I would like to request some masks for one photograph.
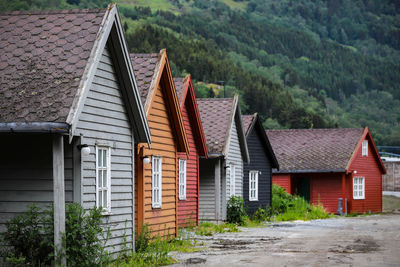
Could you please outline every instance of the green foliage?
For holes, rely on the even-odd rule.
[[[301,197],[297,196],[293,196],[289,194],[281,187],[273,184],[273,193],[272,202],[271,213],[275,215],[274,219],[277,221],[304,220],[323,219],[330,218],[334,216],[326,212],[322,205],[311,205],[305,200]]]
[[[102,208],[95,207],[87,211],[85,211],[78,203],[66,204],[66,231],[65,236],[66,248],[67,264],[70,266],[102,266],[111,260],[110,256],[105,249],[106,243],[110,236],[110,228],[103,229],[102,225]]]
[[[215,233],[235,232],[239,232],[240,231],[237,227],[237,225],[232,223],[216,224],[211,223],[207,222],[202,222],[199,226],[194,228],[194,232],[198,235],[205,236],[211,236]]]
[[[227,222],[237,224],[239,225],[243,225],[245,220],[246,214],[244,207],[244,199],[239,196],[233,196],[235,195],[231,196],[227,204]]]
[[[54,235],[52,213],[50,209],[43,210],[33,204],[25,213],[6,222],[6,231],[1,235],[5,245],[9,246],[4,255],[8,261],[18,266],[32,266],[51,265],[54,258],[54,247],[53,243]]]
[[[271,215],[270,212],[269,212],[261,207],[258,207],[257,211],[253,214],[252,219],[253,221],[258,222],[263,222],[269,220],[270,220]]]
[[[150,232],[148,224],[144,224],[140,230],[136,229],[135,234],[135,251],[140,253],[145,252],[148,248],[150,244],[153,239],[151,236],[151,232]]]
[[[7,260],[15,265],[30,266],[34,266],[51,265],[54,261],[54,236],[53,209],[41,209],[34,205],[24,213],[6,223],[6,231],[2,234],[5,244],[10,247],[6,254]],[[68,266],[101,266],[109,262],[110,258],[104,248],[104,245],[108,237],[107,232],[101,226],[101,209],[97,208],[92,209],[86,212],[79,204],[66,204],[66,232],[64,235],[64,242],[66,245],[66,255]]]

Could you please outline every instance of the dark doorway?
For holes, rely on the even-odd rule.
[[[309,202],[310,200],[310,179],[308,178],[299,178],[298,181],[297,191],[298,195],[302,197],[307,201]]]

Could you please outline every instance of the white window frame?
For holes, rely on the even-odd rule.
[[[236,171],[235,169],[235,165],[231,164],[230,165],[230,169],[229,167],[230,173],[230,196],[234,196],[235,194],[235,179],[236,181],[235,176]]]
[[[353,199],[365,199],[365,177],[353,177]]]
[[[179,159],[179,200],[186,200],[186,196],[187,180],[187,160],[183,159]]]
[[[259,171],[253,170],[251,171],[249,171],[249,201],[258,201],[258,181]]]
[[[162,204],[162,158],[158,156],[153,156],[152,159],[152,207],[155,208],[161,208]]]
[[[362,156],[368,156],[368,140],[364,140],[362,143]]]
[[[96,167],[96,206],[103,208],[104,213],[111,213],[111,148],[106,146],[96,146],[96,157],[95,161]],[[106,163],[104,167],[104,151],[106,154]],[[104,198],[104,191],[108,199],[105,202]],[[104,173],[107,176],[105,180],[106,184],[104,186]],[[99,160],[100,157],[100,162]]]

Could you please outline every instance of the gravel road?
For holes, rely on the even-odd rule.
[[[218,234],[211,237],[198,237],[199,242],[203,242],[206,247],[204,251],[192,253],[179,253],[173,256],[180,262],[174,266],[300,266],[400,266],[400,214],[388,214],[384,215],[374,215],[349,218],[338,218],[323,220],[317,220],[305,222],[301,221],[273,224],[257,228],[241,228],[242,232],[238,233]]]

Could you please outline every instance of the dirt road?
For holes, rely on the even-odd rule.
[[[391,214],[389,215],[372,215],[363,217],[345,218],[339,218],[324,220],[318,220],[306,222],[293,222],[268,225],[260,228],[242,228],[240,233],[218,234],[211,237],[200,237],[198,242],[204,242],[207,249],[203,252],[176,254],[176,258],[179,262],[176,266],[278,266],[400,266],[400,214]]]

